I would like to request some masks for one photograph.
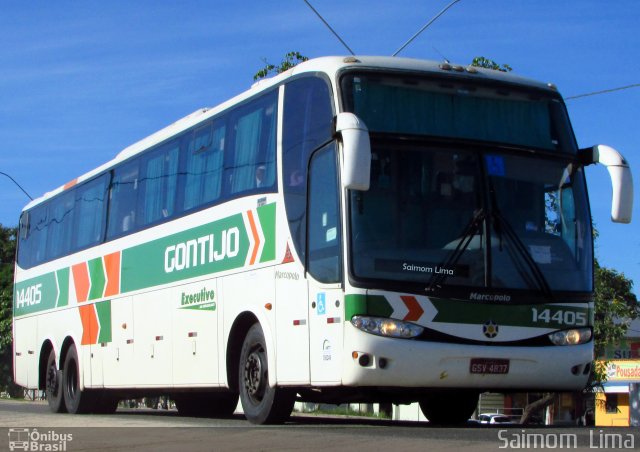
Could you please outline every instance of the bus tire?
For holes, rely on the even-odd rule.
[[[285,422],[290,416],[295,400],[296,393],[287,389],[269,386],[269,375],[266,343],[262,329],[257,322],[249,330],[246,336],[241,350],[239,364],[239,386],[240,400],[246,417],[252,424],[276,424]]]
[[[62,390],[67,411],[72,414],[76,414],[89,413],[93,407],[93,403],[94,399],[93,394],[87,391],[81,391],[80,386],[80,374],[78,357],[75,345],[71,345],[68,350],[64,361],[63,372],[63,379]]]
[[[444,391],[434,392],[425,396],[419,401],[419,405],[424,416],[433,424],[443,425],[450,424],[464,424],[473,414],[477,406],[479,397],[479,393],[475,391],[462,391]]]
[[[179,414],[183,416],[198,417],[227,418],[232,416],[237,406],[239,397],[237,393],[230,392],[226,393],[198,393],[178,394],[173,397],[176,404]]]
[[[63,395],[62,384],[63,379],[62,372],[56,365],[56,358],[55,351],[52,349],[49,354],[46,367],[45,378],[45,391],[48,404],[50,411],[54,413],[61,413],[66,412],[66,408]]]

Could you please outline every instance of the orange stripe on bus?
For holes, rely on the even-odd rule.
[[[108,297],[120,294],[120,263],[121,255],[120,251],[104,256],[104,264],[107,277],[107,281],[104,293],[104,297]]]
[[[256,260],[259,247],[260,243],[260,238],[258,233],[253,215],[253,213],[250,209],[247,213],[250,225],[253,238],[255,242],[250,261],[250,265],[254,264]]]
[[[78,302],[83,302],[87,301],[90,287],[90,282],[88,270],[86,262],[81,264],[72,265],[72,270],[76,294],[76,298]]]
[[[80,316],[83,328],[83,332],[81,341],[81,345],[87,345],[96,344],[97,342],[99,330],[99,325],[95,309],[94,304],[84,305],[79,307]]]
[[[63,187],[64,190],[68,189],[76,185],[77,183],[77,178],[74,179],[66,183]]]

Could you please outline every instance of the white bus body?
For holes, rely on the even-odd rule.
[[[110,412],[120,398],[159,394],[171,394],[184,414],[229,415],[240,397],[246,416],[254,423],[281,422],[289,415],[294,399],[338,403],[350,401],[419,402],[430,420],[445,422],[467,419],[481,390],[578,390],[585,386],[593,360],[592,237],[582,165],[595,159],[577,149],[561,99],[553,87],[499,72],[397,58],[328,58],[308,61],[215,108],[201,110],[118,153],[117,158],[28,204],[21,217],[14,299],[14,380],[23,387],[46,389],[52,411]],[[631,180],[622,158],[623,191]],[[449,412],[439,403],[446,398],[455,402]],[[629,206],[628,192],[617,205]]]

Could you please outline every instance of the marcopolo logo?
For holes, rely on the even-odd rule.
[[[511,296],[506,294],[482,294],[475,292],[471,292],[469,296],[469,300],[478,301],[502,301],[507,302],[511,301]]]
[[[20,450],[31,451],[66,451],[68,443],[73,440],[73,434],[69,433],[58,433],[52,430],[44,432],[40,432],[37,428],[32,429],[26,428],[10,428],[8,432],[9,442],[9,449],[12,451]]]
[[[275,279],[280,279],[293,280],[297,281],[301,278],[299,274],[295,272],[283,271],[276,270],[275,273]]]

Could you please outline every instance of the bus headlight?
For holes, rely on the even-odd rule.
[[[582,344],[587,342],[591,339],[592,335],[591,329],[587,328],[580,329],[573,329],[554,332],[556,333],[549,334],[549,338],[554,345],[577,345]]]
[[[354,316],[351,320],[351,322],[356,328],[369,333],[383,336],[399,338],[413,338],[420,335],[424,330],[424,328],[414,324],[393,319],[362,316]]]

